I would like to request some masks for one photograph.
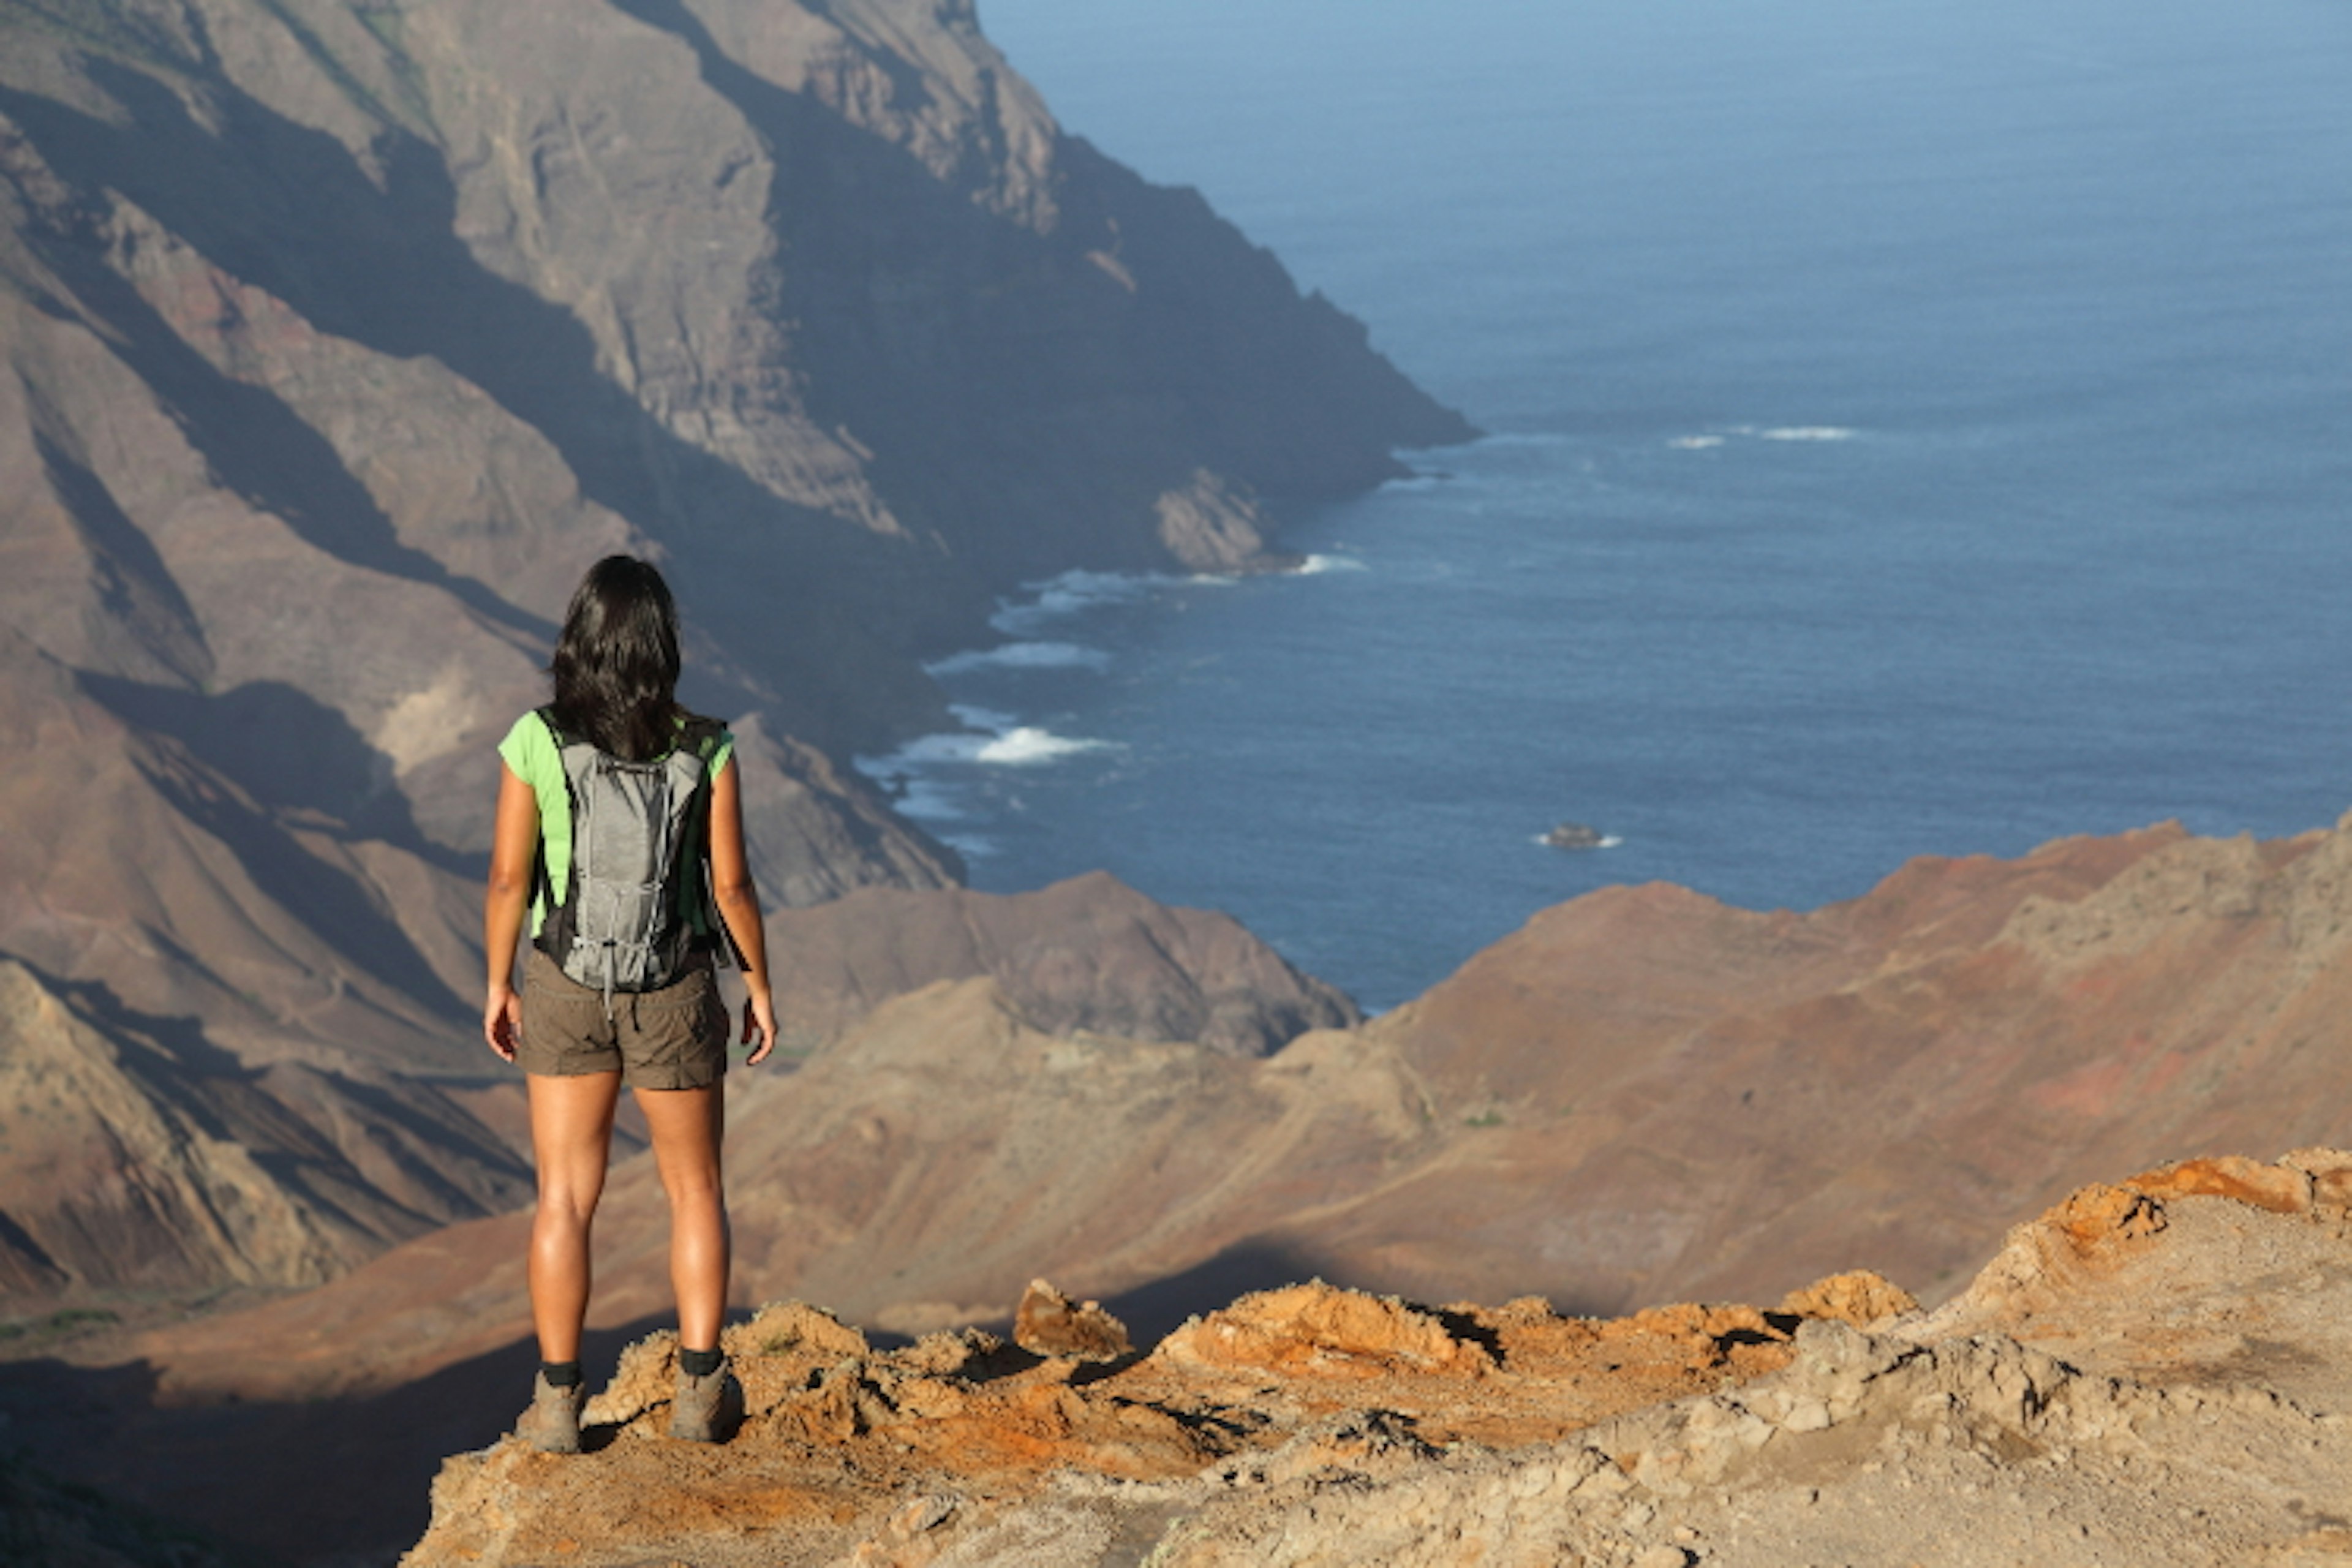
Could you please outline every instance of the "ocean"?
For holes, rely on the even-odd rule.
[[[1280,542],[1312,557],[1307,573],[1238,582],[1066,576],[1006,601],[996,643],[937,669],[973,728],[866,764],[908,780],[909,808],[968,854],[975,886],[1010,891],[1101,866],[1162,900],[1230,910],[1299,963],[1380,1009],[1415,995],[1541,908],[1612,883],[1670,879],[1748,908],[1808,908],[1859,895],[1914,855],[2018,855],[2048,839],[2179,819],[2199,833],[2281,836],[2334,823],[2352,793],[2352,11],[2331,0],[2079,0],[1927,7],[1741,0],[982,0],[982,23],[1069,129],[1160,183],[1191,184],[1312,287],[1369,322],[1376,347],[1489,434],[1469,447],[1404,454],[1414,474],[1365,498],[1286,517]],[[1560,850],[1540,839],[1569,821],[1594,828],[1603,847]]]

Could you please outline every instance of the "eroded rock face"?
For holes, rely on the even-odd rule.
[[[14,961],[0,960],[0,1289],[18,1300],[105,1290],[179,1291],[226,1282],[281,1289],[320,1285],[388,1246],[442,1226],[510,1208],[530,1194],[529,1167],[492,1132],[443,1096],[351,1062],[339,1073],[291,1063],[248,1070],[164,1020],[107,1016]]]
[[[1540,1301],[1434,1309],[1309,1284],[1254,1296],[1188,1326],[1149,1355],[1086,1378],[971,1330],[878,1354],[822,1313],[791,1303],[729,1333],[755,1414],[719,1463],[659,1437],[670,1341],[659,1335],[626,1352],[582,1459],[540,1457],[513,1440],[449,1460],[435,1488],[435,1522],[404,1563],[624,1563],[667,1553],[706,1563],[1041,1564],[1079,1568],[1138,1560],[1189,1564],[1726,1564],[1926,1560],[1979,1568],[2054,1552],[2119,1563],[2326,1562],[2347,1543],[2324,1501],[2352,1487],[2352,1245],[2336,1213],[2259,1201],[2262,1194],[2352,1166],[2352,1155],[2308,1150],[2276,1166],[2247,1160],[2179,1168],[2081,1194],[2018,1230],[2016,1241],[2072,1260],[2063,1277],[2028,1264],[2041,1294],[2022,1304],[2016,1260],[1998,1265],[1950,1308],[1853,1324],[1853,1314],[1903,1300],[1888,1280],[1848,1274],[1800,1292],[1833,1314],[1683,1305],[1612,1321],[1560,1318]],[[2258,1321],[2293,1342],[2219,1360],[2194,1342]]]
[[[1013,1317],[1013,1337],[1016,1346],[1034,1354],[1048,1358],[1066,1356],[1091,1362],[1113,1362],[1134,1350],[1127,1328],[1094,1300],[1074,1301],[1044,1279],[1036,1279],[1024,1291]]]
[[[1784,1365],[1799,1320],[1682,1308],[1613,1325],[1559,1318],[1540,1302],[1431,1310],[1314,1284],[1250,1297],[1172,1337],[1150,1354],[1082,1373],[1078,1357],[1026,1352],[976,1330],[936,1333],[900,1352],[875,1352],[827,1315],[795,1302],[769,1308],[726,1336],[751,1413],[742,1435],[682,1493],[676,1446],[656,1440],[669,1387],[675,1337],[660,1333],[626,1350],[610,1388],[590,1403],[591,1458],[567,1469],[510,1443],[447,1464],[435,1488],[436,1524],[407,1562],[527,1561],[555,1551],[594,1563],[649,1551],[722,1553],[717,1561],[989,1562],[1025,1533],[1044,1562],[1095,1563],[1129,1512],[1164,1527],[1175,1496],[1205,1497],[1201,1486],[1254,1496],[1347,1475],[1402,1481],[1458,1446],[1523,1447],[1648,1400]],[[1106,1482],[1139,1490],[1132,1500],[1103,1492],[1093,1524],[1075,1531],[1059,1514],[1057,1493]],[[717,1545],[704,1508],[731,1519],[732,1543]],[[1246,1349],[1230,1351],[1234,1329],[1246,1328]]]
[[[779,970],[796,978],[779,998],[780,1026],[797,1040],[812,1043],[840,1037],[882,1001],[941,982],[990,976],[1024,1022],[1049,1034],[1098,1034],[1132,1040],[1194,1043],[1239,1057],[1266,1056],[1308,1030],[1347,1028],[1362,1020],[1353,1002],[1331,986],[1298,972],[1236,921],[1217,912],[1165,907],[1098,871],[1023,895],[864,889],[818,908],[781,912],[769,925],[771,950]]]
[[[735,722],[754,869],[770,901],[802,908],[865,888],[943,889],[961,879],[955,856],[899,818],[841,759],[946,721],[919,659],[981,638],[996,593],[1066,568],[1266,566],[1258,496],[1345,491],[1390,473],[1389,447],[1468,433],[1367,347],[1361,331],[1185,193],[1155,189],[1064,133],[961,5],[918,0],[591,0],[553,9],[495,0],[131,0],[0,11],[0,707],[19,743],[0,795],[0,949],[147,1014],[194,1019],[206,1042],[250,1064],[358,1052],[394,1072],[478,1070],[478,888],[502,731],[539,700],[553,626],[583,568],[614,550],[658,557],[687,612],[690,704]],[[1166,1016],[1237,1049],[1268,1043],[1246,1003],[1212,994]],[[1115,991],[1076,974],[1034,990],[1050,1028],[1103,1012]]]

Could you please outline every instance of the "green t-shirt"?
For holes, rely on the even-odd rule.
[[[568,884],[572,838],[569,791],[559,748],[551,731],[536,710],[519,718],[499,747],[499,755],[517,777],[531,788],[538,801],[541,850],[545,859],[546,881],[559,898]],[[733,743],[731,733],[721,728],[705,772],[711,780],[730,762]],[[544,897],[534,888],[530,927],[530,938],[537,940],[545,919]]]

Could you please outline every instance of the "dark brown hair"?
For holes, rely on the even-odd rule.
[[[553,715],[559,728],[626,761],[645,762],[667,753],[675,743],[678,724],[688,716],[674,699],[681,667],[676,604],[660,573],[648,563],[626,555],[613,555],[597,562],[586,574],[572,599],[548,669],[553,679]]]

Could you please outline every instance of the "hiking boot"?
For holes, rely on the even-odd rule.
[[[581,1451],[580,1417],[585,1396],[584,1382],[564,1389],[549,1384],[543,1372],[535,1375],[533,1401],[517,1422],[516,1434],[544,1453],[576,1454]]]
[[[677,1374],[669,1431],[672,1437],[693,1442],[722,1442],[735,1431],[744,1415],[744,1400],[741,1386],[723,1361],[718,1369],[706,1376],[695,1376],[680,1369]]]

